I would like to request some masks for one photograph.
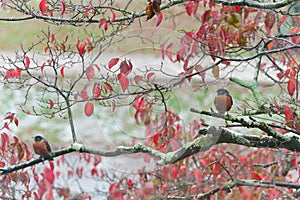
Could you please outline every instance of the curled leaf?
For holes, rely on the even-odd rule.
[[[48,108],[52,109],[54,105],[54,104],[53,100],[49,99],[49,101],[48,99],[50,107]]]
[[[60,73],[63,78],[64,76],[64,71],[65,67],[63,65],[60,70]]]

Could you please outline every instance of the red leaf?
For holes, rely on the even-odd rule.
[[[90,7],[86,7],[85,10],[85,17],[88,17],[88,13],[90,9]]]
[[[86,100],[88,98],[88,94],[86,90],[87,89],[83,89],[80,93],[80,95],[82,99],[82,100]]]
[[[65,12],[66,8],[66,6],[63,0],[60,0],[62,9],[61,14],[62,16]]]
[[[174,166],[172,169],[172,176],[174,180],[177,179],[178,175],[178,171]]]
[[[45,180],[47,180],[48,183],[52,184],[54,180],[55,176],[54,175],[53,170],[49,169],[51,168],[46,167],[44,171],[44,172],[43,176]]]
[[[47,100],[49,101],[50,109],[52,109],[54,105],[54,103],[51,99]]]
[[[65,67],[63,65],[60,70],[60,73],[63,78],[64,76],[64,71]]]
[[[155,135],[154,133],[153,139],[153,143],[154,141],[155,146],[158,146],[160,137],[160,133],[158,131]]]
[[[102,157],[98,155],[95,155],[94,158],[94,164],[95,168],[100,162],[101,164],[102,158]]]
[[[30,64],[30,60],[28,56],[26,56],[24,57],[25,61],[25,65],[26,71],[28,69]]]
[[[99,28],[101,28],[101,26],[107,24],[107,22],[105,18],[101,18],[99,22]]]
[[[48,10],[48,6],[45,4],[47,4],[47,0],[42,0],[39,5],[40,11],[43,13],[41,14],[46,14],[44,13]]]
[[[202,23],[204,23],[208,21],[211,17],[211,12],[213,11],[209,10],[206,10],[203,14],[201,18],[202,19]],[[231,16],[230,14],[229,16]]]
[[[161,23],[162,22],[163,16],[162,12],[160,12],[157,16],[156,27],[158,27]]]
[[[113,58],[109,61],[108,66],[109,70],[110,69],[114,66],[119,62],[119,58]]]
[[[92,79],[93,78],[95,74],[93,66],[89,66],[86,71],[86,76],[88,80]]]
[[[280,195],[281,195],[281,191],[278,191],[278,189],[270,188],[269,190],[268,188],[266,200],[270,200],[279,199]]]
[[[257,180],[258,181],[262,180],[261,176],[256,173],[257,172],[251,171],[251,177],[253,180]]]
[[[187,168],[185,165],[180,166],[180,169],[179,169],[182,175],[186,176],[186,172]]]
[[[270,29],[272,28],[275,23],[275,15],[273,11],[268,11],[266,15],[265,22],[264,22],[267,28],[268,27]]]
[[[0,161],[0,168],[3,168],[4,167],[6,163],[2,161]]]
[[[104,88],[106,93],[110,92],[110,94],[113,90],[112,86],[108,83],[106,82],[102,83],[104,84]]]
[[[290,96],[294,96],[293,95],[296,89],[296,80],[294,76],[291,76],[289,79],[287,89]]]
[[[121,73],[120,72],[117,76],[118,79],[121,85],[123,91],[124,93],[127,88],[129,84],[129,80],[127,76],[125,74]]]
[[[94,110],[94,104],[90,101],[89,101],[85,104],[84,111],[85,115],[88,117],[89,117],[93,114]]]
[[[203,178],[202,173],[198,170],[200,169],[194,169],[192,173],[194,177],[195,175],[196,179],[197,185],[201,185],[202,183]]]
[[[241,10],[243,8],[240,6],[235,6],[235,10],[238,14]]]
[[[93,89],[92,93],[93,91],[93,97],[95,98],[99,98],[101,94],[101,91],[99,83],[95,83]]]
[[[187,3],[186,7],[186,11],[189,16],[191,16],[193,12],[193,8],[194,4],[193,1],[191,1]]]
[[[83,172],[83,168],[81,167],[79,168],[78,169],[77,167],[76,172],[79,178],[82,178]]]
[[[6,149],[9,143],[9,139],[7,134],[6,133],[2,133],[1,136],[1,150],[4,152]]]
[[[284,106],[283,108],[283,112],[285,116],[286,120],[286,121],[290,121],[293,117],[293,111],[291,110],[292,109],[287,106]]]
[[[120,73],[121,73],[127,76],[132,70],[133,67],[131,62],[126,60],[125,60],[121,62],[120,67]]]
[[[110,11],[112,16],[111,15],[110,23],[113,23],[115,20],[116,16],[113,10],[111,9],[108,10]]]
[[[131,190],[133,188],[134,184],[132,180],[132,179],[129,178],[127,181],[127,185],[129,190]]]
[[[172,51],[171,50],[173,43],[172,43],[168,45],[166,49],[166,54],[170,61],[175,62],[172,57]]]
[[[77,47],[78,53],[81,55],[79,56],[83,56],[85,53],[85,43],[80,43],[80,40],[78,39],[76,47]]]
[[[295,154],[294,154],[291,161],[292,165],[296,170],[297,168],[297,158]]]
[[[98,176],[98,172],[97,168],[94,167],[91,171],[91,175],[94,176]]]
[[[291,35],[296,34],[298,34],[300,31],[300,27],[291,27],[290,29],[290,33]],[[300,36],[292,36],[291,39],[292,42],[296,44],[300,44]]]
[[[156,74],[153,72],[149,72],[147,75],[147,80],[149,81],[151,77],[152,77]]]
[[[14,122],[17,127],[19,124],[19,122],[17,118],[15,116],[14,118]]]

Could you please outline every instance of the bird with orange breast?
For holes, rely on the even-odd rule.
[[[48,159],[53,160],[53,157],[52,159],[50,154],[51,152],[51,148],[47,140],[45,140],[42,136],[38,135],[32,138],[34,138],[34,141],[32,145],[33,147],[34,152],[39,155],[43,158],[44,158]]]
[[[227,90],[223,88],[217,90],[217,95],[214,100],[214,104],[216,109],[220,114],[224,114],[230,110],[233,104],[233,102],[232,98]]]

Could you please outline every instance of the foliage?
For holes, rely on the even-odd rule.
[[[5,114],[1,131],[0,162],[2,197],[15,199],[67,199],[71,198],[90,199],[104,196],[108,199],[198,199],[210,198],[227,199],[277,199],[281,198],[294,199],[299,198],[299,170],[298,165],[300,142],[298,76],[300,67],[298,55],[300,42],[299,2],[286,0],[270,2],[250,1],[196,0],[192,1],[180,0],[165,1],[149,0],[141,6],[130,0],[125,2],[106,1],[92,2],[55,0],[25,1],[8,0],[2,2],[2,9],[11,12],[15,17],[1,17],[0,21],[21,21],[36,20],[60,26],[60,32],[49,27],[27,46],[22,45],[14,56],[2,56],[1,75],[4,84],[14,90],[24,91],[23,101],[19,109],[30,116],[51,118],[58,116],[68,120],[70,143],[51,153],[52,161],[42,157],[35,159],[30,147],[13,134],[12,127],[18,128],[19,121],[15,113],[9,112]],[[81,109],[81,117],[90,121],[108,108],[117,115],[120,108],[127,107],[132,110],[122,119],[125,123],[132,117],[136,127],[142,128],[138,135],[128,133],[130,141],[116,136],[114,144],[92,147],[79,139],[88,133],[79,132],[76,127],[84,125],[74,120],[78,105]],[[235,98],[235,104],[232,110],[225,114],[215,112],[211,102],[206,102],[207,95],[201,98],[197,108],[191,105],[191,109],[181,110],[173,102],[175,98],[192,103],[192,95],[186,98],[187,90],[196,91],[195,96],[218,85],[229,85],[231,90],[238,90],[248,95],[244,100]],[[131,161],[143,163],[135,170],[114,170],[125,166],[104,167],[103,160],[109,157],[126,159],[126,154],[132,154]],[[142,66],[138,66],[135,59],[129,57],[131,52],[155,54],[158,50],[160,55],[154,58],[155,66],[145,60]],[[76,36],[72,34],[61,36],[64,26],[72,26],[84,29],[85,35]],[[102,143],[103,126],[90,142]],[[281,92],[280,96],[269,94],[269,84]],[[162,30],[173,23],[175,28],[167,34]],[[85,187],[85,182],[94,183],[95,187]],[[183,30],[179,37],[175,36],[181,25]],[[194,117],[186,117],[183,113],[191,112]],[[115,46],[119,51],[116,56],[112,53]],[[92,132],[93,123],[86,132]],[[239,97],[233,91],[232,97]],[[112,130],[111,124],[104,124]],[[156,28],[145,29],[149,25]],[[175,94],[180,89],[180,95]]]

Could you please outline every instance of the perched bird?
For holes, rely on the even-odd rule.
[[[217,95],[214,100],[215,107],[218,112],[222,114],[230,110],[233,104],[232,98],[229,93],[226,89],[225,89],[222,88],[217,90]]]
[[[51,149],[50,145],[49,145],[48,141],[45,140],[42,136],[38,135],[32,138],[34,138],[34,141],[32,145],[33,147],[34,152],[44,158],[48,158],[50,157]],[[53,160],[53,158],[50,158],[50,160]]]

